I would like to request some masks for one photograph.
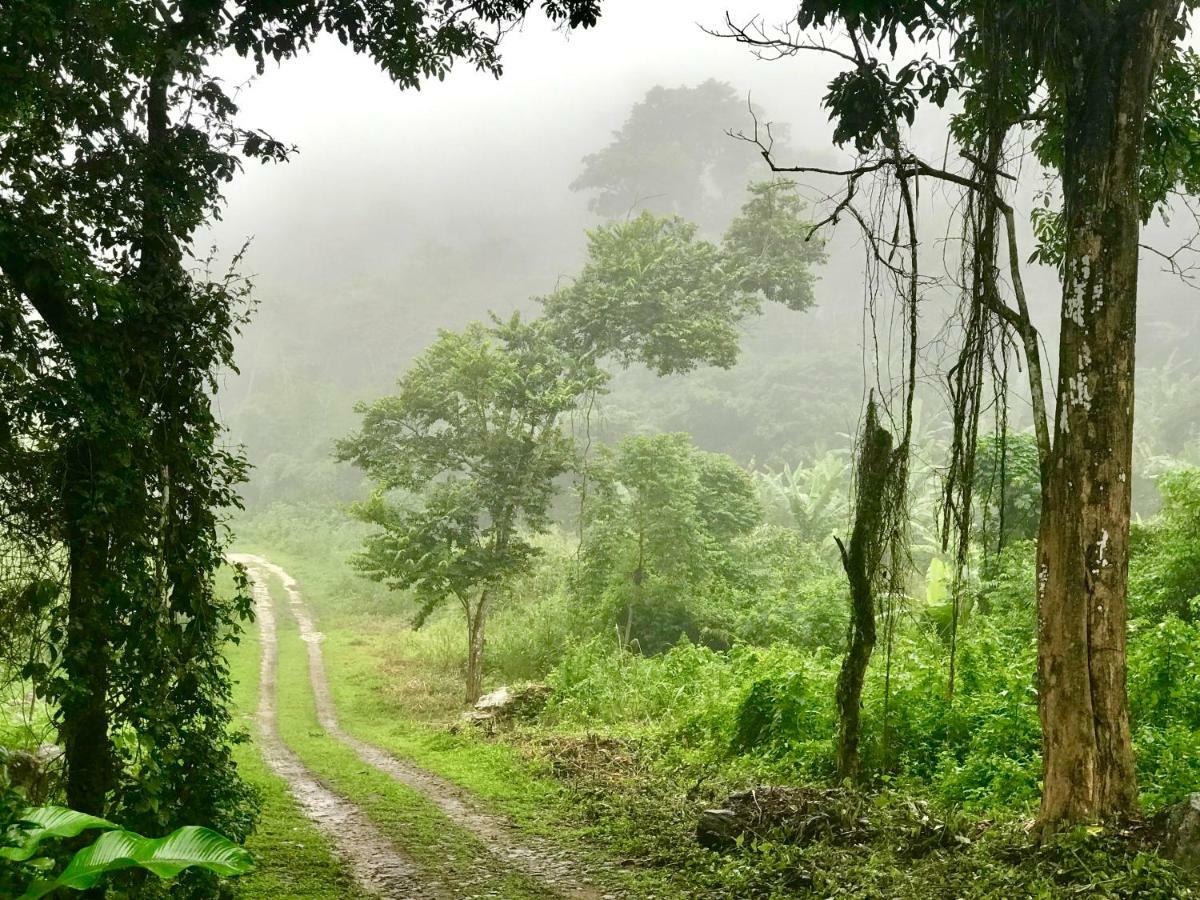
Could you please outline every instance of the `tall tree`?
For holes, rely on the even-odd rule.
[[[537,551],[529,538],[546,529],[556,480],[573,462],[573,446],[560,420],[603,375],[548,339],[546,324],[513,319],[487,327],[477,323],[460,333],[444,332],[399,381],[397,394],[357,407],[363,415],[363,429],[338,444],[338,458],[360,466],[377,487],[371,500],[355,508],[360,519],[379,528],[356,562],[364,572],[396,589],[413,589],[422,606],[416,624],[452,597],[461,605],[467,625],[466,702],[471,705],[481,694],[487,617],[512,576],[524,570]]]
[[[633,106],[625,122],[606,147],[583,158],[583,170],[571,185],[572,190],[591,192],[590,208],[606,218],[624,218],[642,210],[679,215],[714,231],[719,230],[736,210],[745,185],[753,178],[755,155],[728,138],[726,132],[745,116],[746,101],[732,85],[711,79],[692,87],[653,87]]]
[[[189,242],[198,227],[218,214],[221,188],[246,157],[283,158],[287,149],[268,136],[236,125],[237,106],[208,68],[213,58],[230,49],[264,63],[298,54],[323,32],[374,58],[401,87],[444,75],[457,59],[500,74],[499,37],[533,7],[531,0],[457,6],[426,0],[392,3],[267,2],[43,3],[18,0],[0,18],[0,205],[1,388],[16,414],[4,413],[6,455],[0,475],[5,502],[22,502],[22,522],[36,522],[40,502],[43,544],[65,548],[65,601],[54,606],[53,653],[31,663],[27,674],[58,704],[66,753],[68,802],[98,815],[117,805],[159,827],[179,817],[210,821],[218,805],[236,815],[238,786],[228,756],[227,680],[220,646],[249,610],[245,596],[226,606],[212,592],[222,544],[217,511],[234,503],[243,463],[221,448],[211,402],[215,371],[229,365],[242,284],[196,273]],[[544,0],[541,10],[573,27],[595,24],[595,0]],[[56,490],[51,506],[41,490],[25,504],[16,488],[36,467]],[[113,742],[122,729],[143,736],[143,742]]]
[[[951,374],[956,420],[953,502],[959,524],[970,523],[970,471],[959,463],[973,459],[985,354],[1007,345],[992,336],[1005,330],[1025,352],[1043,480],[1038,562],[1039,702],[1044,740],[1043,824],[1126,814],[1138,805],[1125,686],[1125,640],[1139,227],[1174,187],[1195,184],[1195,102],[1200,84],[1185,48],[1187,4],[1171,0],[1082,0],[1009,4],[984,0],[861,4],[829,0],[804,0],[792,27],[772,32],[757,22],[730,26],[730,36],[760,49],[834,54],[848,66],[832,80],[826,97],[838,142],[852,144],[863,158],[843,171],[788,166],[776,168],[844,176],[848,183],[831,216],[856,215],[855,190],[863,178],[883,172],[906,199],[921,179],[962,187],[968,197],[969,285],[963,318],[964,350]],[[1030,318],[1022,285],[1013,207],[1003,193],[1014,178],[1003,169],[1009,136],[1016,128],[1032,128],[1041,161],[1061,180],[1062,208],[1037,224],[1048,241],[1041,254],[1060,263],[1062,282],[1058,380],[1053,418],[1046,411],[1037,333]],[[951,171],[921,160],[902,140],[922,101],[943,106],[952,95],[962,99],[952,130],[967,171]],[[817,40],[808,30],[835,26],[845,30],[845,46]],[[997,271],[1007,255],[1011,301],[1006,302]],[[951,49],[949,59],[925,49],[939,40]],[[905,199],[911,241],[916,244],[912,203]],[[872,243],[881,266],[892,262]],[[908,276],[916,279],[916,252]]]
[[[825,258],[820,240],[810,240],[812,229],[792,181],[776,180],[753,185],[739,215],[730,222],[720,245],[699,237],[697,226],[678,216],[660,217],[645,211],[629,221],[607,225],[589,232],[587,262],[575,280],[542,300],[546,316],[567,344],[598,360],[608,358],[625,367],[639,362],[661,375],[690,371],[701,365],[732,366],[738,358],[741,321],[760,312],[764,298],[802,312],[814,304],[814,266]]]
[[[1116,4],[1073,3],[1066,9],[1048,9],[1019,27],[1043,58],[1047,91],[1061,118],[1064,246],[1055,434],[1044,478],[1043,509],[1038,541],[1039,695],[1045,763],[1042,814],[1049,821],[1131,813],[1138,805],[1126,686],[1126,632],[1132,467],[1137,286],[1140,229],[1145,212],[1139,176],[1152,90],[1166,50],[1181,31],[1179,0],[1127,0]],[[1052,29],[1052,37],[1039,36],[1034,29]]]
[[[226,671],[218,647],[244,608],[215,601],[210,577],[221,559],[216,510],[233,502],[241,463],[217,447],[208,396],[216,370],[229,363],[230,332],[237,315],[237,285],[193,279],[181,267],[178,244],[211,206],[211,186],[229,170],[229,155],[209,149],[189,122],[178,144],[165,118],[166,91],[162,60],[178,46],[168,26],[149,8],[87,3],[63,8],[21,3],[12,15],[17,26],[3,37],[13,63],[6,71],[4,230],[0,238],[0,261],[13,328],[33,338],[38,353],[24,361],[20,407],[33,431],[22,444],[57,489],[52,513],[40,522],[46,540],[65,549],[66,602],[51,608],[54,655],[34,661],[27,670],[37,688],[59,704],[67,764],[67,800],[80,809],[103,813],[115,791],[134,821],[167,824],[178,815],[245,832],[244,790],[230,774]],[[128,727],[154,751],[118,750],[110,735]],[[137,779],[125,764],[142,755]],[[211,110],[201,99],[199,117]]]

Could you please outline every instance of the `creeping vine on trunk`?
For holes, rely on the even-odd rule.
[[[903,484],[897,479],[903,472],[903,449],[893,449],[893,435],[880,425],[874,396],[869,399],[856,470],[854,522],[848,546],[836,538],[849,583],[850,595],[850,616],[848,648],[837,679],[836,694],[839,718],[837,757],[839,778],[856,780],[861,777],[860,738],[860,714],[865,676],[876,642],[876,614],[879,589],[890,590],[889,575],[895,543],[897,514],[903,507]]]
[[[1137,794],[1125,680],[1126,611],[1138,254],[1141,225],[1179,189],[1193,186],[1199,176],[1188,137],[1200,123],[1200,80],[1187,55],[1188,7],[1177,0],[1135,0],[1009,3],[990,0],[890,4],[804,0],[794,20],[774,30],[755,17],[739,25],[727,18],[727,35],[771,59],[815,51],[840,63],[825,98],[839,145],[852,145],[859,157],[846,167],[780,166],[773,161],[770,131],[750,137],[773,170],[846,179],[821,226],[850,215],[862,225],[870,260],[893,271],[900,226],[888,238],[859,206],[864,178],[899,196],[909,210],[917,178],[959,187],[967,198],[961,315],[962,345],[949,375],[955,430],[942,520],[947,551],[953,541],[957,565],[950,654],[953,671],[961,585],[971,523],[973,466],[985,381],[991,380],[1004,427],[1008,344],[1019,344],[1029,382],[1028,397],[1041,467],[1042,507],[1037,568],[1039,709],[1043,734],[1042,824],[1050,830],[1065,822],[1125,816],[1137,809]],[[1058,380],[1053,408],[1047,403],[1038,335],[1026,301],[1014,208],[1000,186],[1018,179],[1001,164],[1023,153],[1011,136],[1020,129],[1032,135],[1029,147],[1053,185],[1035,219],[1035,259],[1060,267]],[[957,107],[943,164],[933,165],[898,143],[897,130],[912,124],[922,103],[944,108],[953,96]],[[1000,253],[1007,257],[1007,301],[1000,276]],[[1061,208],[1050,201],[1061,188]]]

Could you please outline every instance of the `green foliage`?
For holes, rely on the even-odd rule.
[[[779,652],[756,657],[743,695],[737,705],[734,714],[730,746],[733,751],[790,763],[802,777],[827,778],[833,771],[835,720],[831,689],[836,677],[836,663],[831,654],[819,654],[808,658]]]
[[[0,859],[16,862],[26,862],[37,852],[43,841],[59,838],[73,838],[85,830],[96,829],[112,829],[118,827],[107,820],[61,807],[26,808],[14,818],[12,828],[19,840],[16,846],[0,848]]]
[[[835,837],[800,845],[788,842],[784,834],[767,834],[737,852],[715,860],[714,880],[723,896],[750,897],[833,896],[865,900],[884,897],[908,900],[935,897],[973,898],[1035,898],[1039,900],[1075,895],[1116,900],[1178,900],[1197,896],[1193,877],[1117,830],[1103,831],[1079,827],[1042,841],[1028,833],[1021,821],[977,822],[946,812],[903,791],[889,791],[858,800],[874,834],[868,841],[851,841]]]
[[[1145,220],[1149,220],[1154,211],[1165,206],[1176,191],[1191,195],[1200,190],[1200,55],[1192,48],[1171,47],[1158,71],[1147,121],[1140,180],[1140,188]]]
[[[1190,48],[1171,46],[1157,72],[1146,120],[1140,169],[1138,176],[1143,222],[1149,222],[1156,210],[1166,218],[1170,215],[1172,199],[1176,193],[1193,194],[1200,188],[1200,55]],[[1031,259],[1048,265],[1061,265],[1065,249],[1065,236],[1061,210],[1049,206],[1049,189],[1043,191],[1045,206],[1032,210],[1032,220],[1037,243]],[[1064,136],[1061,124],[1061,102],[1049,101],[1042,106],[1047,124],[1032,143],[1039,160],[1050,169],[1060,169],[1063,163]]]
[[[1200,468],[1179,468],[1163,474],[1156,480],[1164,503],[1158,521],[1150,526],[1135,526],[1133,537],[1136,556],[1131,565],[1131,592],[1137,599],[1132,614],[1156,623],[1170,615],[1188,622],[1196,622],[1200,615],[1200,555],[1195,552],[1200,543]]]
[[[1158,520],[1135,526],[1130,571],[1130,598],[1129,687],[1141,785],[1147,801],[1155,805],[1184,800],[1200,777],[1200,763],[1193,749],[1200,739],[1200,573],[1200,469],[1184,468],[1165,473],[1157,479],[1164,503]]]
[[[922,103],[938,108],[957,103],[951,134],[967,154],[981,153],[994,133],[1004,136],[1016,128],[1033,131],[1031,143],[1038,160],[1049,172],[1063,174],[1070,135],[1065,127],[1068,111],[1081,108],[1088,86],[1082,74],[1080,47],[1094,46],[1130,25],[1116,6],[1095,17],[1082,6],[1073,13],[1054,3],[993,4],[972,2],[942,4],[804,0],[796,17],[800,29],[843,26],[861,37],[845,58],[851,65],[831,78],[824,101],[834,125],[835,144],[852,143],[859,154],[900,153],[900,128],[912,125]],[[1158,211],[1168,214],[1173,192],[1193,193],[1200,181],[1200,55],[1186,45],[1186,13],[1177,8],[1166,14],[1178,16],[1156,67],[1144,125],[1137,177],[1143,222]],[[1045,205],[1032,213],[1036,245],[1030,260],[1060,266],[1066,249],[1062,203],[1051,206],[1049,188],[1042,195]]]
[[[598,358],[612,356],[624,367],[639,361],[661,374],[685,372],[700,364],[728,367],[736,361],[739,337],[738,322],[758,310],[757,296],[741,291],[731,280],[718,246],[696,237],[697,227],[679,218],[660,218],[645,212],[630,221],[613,224],[588,232],[588,260],[576,281],[543,299],[545,314],[582,353]]]
[[[782,307],[767,307],[761,319],[746,327],[741,358],[733,369],[707,368],[667,379],[637,368],[616,374],[604,406],[604,418],[592,432],[610,443],[633,433],[687,431],[698,445],[712,451],[727,453],[748,467],[757,464],[775,471],[800,459],[816,466],[826,452],[844,453],[851,444],[855,418],[861,401],[858,383],[861,373],[856,353],[826,326],[803,321]]]
[[[849,516],[849,488],[850,468],[844,453],[828,452],[808,466],[784,466],[776,472],[760,471],[755,473],[755,482],[769,521],[794,528],[804,540],[833,549],[832,538],[836,529],[845,529]]]
[[[798,195],[795,182],[779,179],[751,184],[748,189],[750,198],[724,233],[722,249],[732,269],[738,273],[742,290],[749,294],[760,294],[771,302],[780,303],[792,310],[804,311],[815,303],[813,266],[825,260],[823,241],[814,237],[812,225],[803,218],[805,206]]]
[[[477,323],[460,333],[444,332],[400,380],[398,394],[358,407],[364,418],[362,431],[338,443],[339,458],[356,463],[377,486],[371,499],[352,508],[358,519],[377,527],[354,562],[360,570],[396,589],[411,589],[421,605],[414,625],[420,626],[439,605],[454,598],[463,609],[467,627],[466,700],[473,704],[482,693],[484,637],[490,610],[512,577],[526,570],[537,549],[529,538],[547,530],[555,480],[574,465],[574,448],[560,421],[586,391],[599,389],[605,374],[558,344],[544,321],[524,322],[516,315],[487,327]],[[393,492],[409,492],[399,503],[387,496]]]
[[[571,190],[595,192],[589,201],[590,208],[609,219],[632,214],[640,205],[669,212],[703,223],[723,223],[735,207],[737,197],[758,161],[753,154],[727,136],[726,131],[746,116],[746,102],[731,85],[710,79],[693,87],[652,87],[632,109],[624,124],[607,147],[584,158],[582,174],[571,184]]]
[[[592,621],[588,611],[581,609],[571,589],[571,577],[577,563],[577,535],[568,535],[556,529],[535,539],[537,554],[535,566],[511,580],[495,611],[489,647],[490,667],[502,682],[508,684],[541,680],[558,662],[571,644],[589,633]]]
[[[1200,761],[1194,751],[1200,735],[1200,628],[1168,614],[1160,623],[1138,621],[1133,624],[1129,655],[1130,669],[1129,687],[1133,712],[1134,739],[1138,750],[1138,763],[1143,795],[1148,803],[1155,807],[1187,799],[1200,777]]]
[[[1195,50],[1178,45],[1167,46],[1162,62],[1158,68],[1147,113],[1138,181],[1143,222],[1148,222],[1157,210],[1168,216],[1173,195],[1177,192],[1189,194],[1200,188],[1200,58]],[[1045,125],[1032,144],[1040,161],[1050,169],[1060,170],[1063,164],[1065,140],[1062,127],[1063,101],[1052,94],[1043,104],[1041,111],[1045,118]],[[1045,208],[1035,212],[1035,231],[1040,241],[1035,255],[1039,262],[1060,265],[1064,248],[1060,211]]]
[[[659,656],[649,657],[615,651],[615,642],[602,637],[570,647],[547,680],[553,690],[542,721],[573,729],[590,729],[602,724],[619,733],[644,730],[673,732],[688,722],[705,715],[715,706],[723,706],[739,684],[722,654],[684,641]]]
[[[742,538],[758,555],[747,576],[758,593],[732,594],[738,615],[724,621],[736,641],[761,641],[766,647],[716,651],[683,643],[646,660],[617,652],[615,642],[601,639],[570,650],[548,678],[554,689],[544,721],[560,726],[595,727],[642,735],[656,747],[692,747],[691,764],[731,766],[760,778],[823,779],[833,771],[834,687],[844,626],[844,579],[793,533],[777,528],[767,535],[758,530]],[[874,657],[864,692],[864,763],[879,779],[935,798],[940,804],[986,815],[1033,809],[1039,794],[1041,738],[1033,677],[1035,662],[1033,544],[1013,542],[995,555],[983,581],[973,586],[976,611],[960,630],[955,697],[946,696],[945,645],[927,618],[905,615],[898,622],[889,664],[886,646]],[[1151,810],[1186,797],[1200,776],[1193,748],[1200,737],[1200,629],[1168,613],[1165,619],[1134,618],[1129,654],[1134,736],[1144,801]],[[794,568],[801,590],[763,593],[763,584],[779,584],[759,569],[776,569],[777,580]],[[1134,616],[1156,615],[1158,608],[1139,592],[1135,578]],[[1162,564],[1147,555],[1151,544],[1141,543],[1134,553],[1134,569]],[[1199,543],[1165,545],[1193,560]],[[1143,528],[1149,532],[1173,527],[1165,520]],[[794,616],[789,626],[773,616]]]
[[[730,226],[720,247],[697,236],[697,227],[679,217],[662,218],[645,211],[632,220],[607,225],[589,232],[588,259],[577,279],[542,300],[545,314],[568,345],[592,359],[613,358],[624,367],[640,362],[660,375],[688,372],[701,364],[730,368],[737,360],[740,336],[739,322],[760,312],[763,297],[802,311],[813,303],[811,265],[824,259],[820,244],[807,241],[809,228],[802,218],[803,206],[790,182],[771,182],[751,187],[751,199]]]
[[[697,810],[721,805],[729,791],[755,784],[821,784],[833,770],[833,691],[844,628],[823,615],[845,612],[845,577],[793,529],[759,526],[729,544],[737,578],[702,602],[736,643],[726,651],[682,641],[651,657],[623,651],[609,628],[593,630],[564,582],[573,566],[574,541],[557,534],[538,540],[542,554],[529,572],[513,580],[492,621],[492,683],[544,677],[551,690],[544,713],[497,739],[447,733],[442,722],[458,715],[457,703],[446,701],[463,655],[456,623],[440,617],[421,632],[395,632],[395,618],[365,618],[341,604],[337,578],[326,572],[321,607],[354,624],[342,629],[326,617],[329,651],[346,670],[335,698],[357,712],[344,718],[367,738],[414,757],[463,784],[534,809],[534,821],[559,833],[581,831],[588,848],[643,862],[642,876],[671,874],[680,881],[659,895],[784,896],[804,891],[802,875],[834,896],[1055,896],[1068,890],[1117,897],[1186,897],[1193,884],[1173,866],[1117,833],[1072,832],[1041,845],[1021,829],[1036,810],[1041,764],[1034,683],[1034,548],[1030,542],[1011,542],[970,586],[974,610],[960,632],[959,678],[953,702],[946,697],[946,646],[911,597],[897,619],[889,685],[883,644],[867,677],[864,756],[875,777],[869,796],[857,799],[872,830],[865,840],[820,839],[799,847],[774,834],[764,835],[721,857],[698,849],[692,837]],[[1135,621],[1130,643],[1130,686],[1143,801],[1149,813],[1195,789],[1196,644],[1193,628],[1173,619],[1160,627]],[[317,523],[306,547],[320,561],[322,543],[341,543],[331,525]],[[819,627],[829,635],[823,650],[814,636]],[[306,560],[315,578],[324,563]]]
[[[364,418],[361,432],[339,443],[338,456],[361,467],[378,488],[372,499],[355,507],[356,516],[381,530],[369,537],[357,564],[362,571],[396,589],[414,588],[425,605],[425,614],[451,596],[464,599],[476,588],[499,584],[526,567],[535,550],[523,534],[545,530],[555,479],[572,465],[572,446],[559,421],[588,386],[600,381],[600,374],[552,344],[540,323],[526,323],[517,317],[488,327],[477,324],[460,333],[445,332],[398,382],[398,394],[358,407]],[[390,491],[413,492],[413,501],[401,506],[385,498]]]
[[[246,874],[252,867],[252,860],[246,851],[217,833],[198,826],[185,826],[159,839],[147,839],[128,831],[110,831],[73,856],[64,870],[52,879],[35,881],[20,900],[33,900],[60,889],[85,890],[95,886],[108,874],[131,868],[144,869],[165,880],[174,879],[186,869],[199,868],[224,877]]]
[[[72,855],[64,868],[55,877],[36,877],[21,894],[21,900],[34,900],[61,889],[84,890],[94,887],[107,875],[131,868],[146,870],[165,880],[174,879],[186,869],[197,867],[221,876],[237,876],[249,872],[253,866],[250,854],[218,833],[198,826],[184,826],[161,838],[147,839],[103,819],[61,807],[39,807],[22,809],[5,822],[6,846],[0,846],[0,863],[22,863],[34,870],[43,870],[54,866],[53,858],[45,857],[33,858],[47,840],[73,838],[88,830],[103,830],[104,834]]]
[[[840,649],[844,644],[848,619],[847,588],[844,572],[831,551],[831,541],[816,544],[795,529],[765,524],[741,537],[732,547],[737,576],[728,589],[719,593],[713,603],[713,613],[723,630],[734,639],[761,646],[781,643],[804,649]]]
[[[228,676],[221,649],[250,614],[246,592],[225,600],[214,597],[213,579],[224,553],[223,511],[236,508],[246,465],[238,453],[226,450],[213,408],[219,373],[233,369],[233,346],[248,288],[234,273],[215,278],[192,252],[194,233],[220,216],[222,189],[248,159],[283,160],[290,148],[237,120],[237,103],[210,65],[231,51],[264,64],[297,55],[326,32],[375,59],[400,86],[417,87],[423,78],[444,77],[457,59],[499,75],[498,32],[526,18],[531,2],[479,3],[464,11],[434,1],[396,4],[246,1],[229,4],[47,3],[16,0],[0,20],[0,345],[0,577],[6,624],[18,623],[39,645],[24,655],[22,676],[56,708],[67,765],[67,794],[73,805],[94,813],[116,810],[130,827],[158,831],[183,821],[206,822],[240,837],[250,828],[254,806],[232,763]],[[536,5],[551,19],[573,27],[594,25],[599,11],[595,0],[546,0]],[[60,598],[30,588],[50,578],[65,588]]]
[[[973,493],[979,508],[977,517],[980,540],[988,552],[1016,541],[1028,540],[1036,537],[1041,513],[1040,465],[1035,436],[1029,433],[1009,433],[1005,435],[990,434],[980,439],[976,452]]]
[[[874,60],[837,74],[830,82],[823,102],[835,123],[833,141],[840,146],[851,143],[860,154],[868,154],[877,148],[894,146],[900,121],[912,126],[921,100],[929,100],[939,106],[943,105],[952,90],[960,86],[954,68],[925,56],[902,64],[893,76],[886,67]]]
[[[599,459],[587,469],[588,493],[584,509],[585,528],[577,590],[588,608],[595,610],[598,621],[618,626],[624,645],[634,641],[643,652],[653,653],[672,645],[683,634],[697,641],[706,635],[703,599],[713,591],[712,582],[733,578],[730,542],[754,528],[761,515],[750,477],[727,457],[696,450],[685,434],[627,438],[614,451],[603,447]]]

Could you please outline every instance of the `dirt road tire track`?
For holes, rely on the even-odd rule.
[[[323,636],[317,629],[293,578],[279,566],[261,557],[241,555],[237,560],[247,565],[255,591],[266,590],[266,573],[279,577],[287,594],[290,610],[299,625],[301,636],[307,647],[310,677],[319,723],[329,735],[351,749],[366,763],[427,798],[449,819],[473,834],[495,857],[532,878],[553,894],[571,900],[605,900],[619,895],[596,888],[580,875],[578,862],[544,841],[522,835],[518,837],[512,824],[502,817],[482,810],[468,793],[450,782],[391,755],[379,748],[355,738],[340,727],[330,693],[320,645]]]
[[[443,900],[452,896],[444,887],[430,881],[380,832],[358,808],[323,785],[286,746],[279,735],[276,704],[277,670],[277,633],[274,611],[265,578],[252,579],[253,595],[262,648],[258,707],[256,715],[260,750],[269,768],[287,783],[293,796],[304,812],[330,841],[336,852],[348,865],[355,880],[368,893],[389,900]],[[257,559],[237,555],[231,560],[252,566]]]

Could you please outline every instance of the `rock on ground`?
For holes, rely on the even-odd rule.
[[[1152,826],[1159,840],[1159,852],[1189,870],[1200,871],[1200,792],[1191,794],[1189,798],[1162,811],[1153,819]]]

